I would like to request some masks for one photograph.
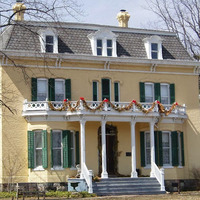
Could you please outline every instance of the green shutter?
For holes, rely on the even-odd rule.
[[[31,81],[31,88],[32,96],[31,97],[32,101],[37,101],[37,78],[32,78]]]
[[[71,79],[66,79],[65,82],[65,95],[66,99],[71,100]]]
[[[170,84],[170,104],[173,104],[175,101],[175,84]]]
[[[51,167],[52,169],[54,165],[53,158],[53,132],[51,129],[50,133],[51,143]]]
[[[65,130],[62,132],[62,136],[63,152],[63,168],[67,168],[71,167],[71,144],[70,146],[71,140],[70,141],[71,137],[71,134],[69,130]]]
[[[140,89],[140,102],[145,102],[145,84],[142,82],[139,83]]]
[[[184,138],[183,133],[182,131],[180,135],[181,145],[181,150],[182,162],[182,166],[185,166],[184,151]]]
[[[80,159],[79,146],[79,131],[77,131],[75,136],[77,137],[75,137],[76,141],[76,164],[80,164]]]
[[[144,167],[145,165],[145,145],[144,132],[140,132],[140,145],[141,159],[141,166]]]
[[[172,131],[174,132],[171,132],[172,149],[172,164],[173,166],[177,166],[179,165],[178,148],[178,136],[177,131]]]
[[[159,145],[158,149],[159,147],[159,164],[157,165],[162,166],[163,166],[163,151],[162,138],[162,132],[160,131],[158,131],[158,135]]]
[[[97,101],[97,82],[95,80],[93,83],[93,101]]]
[[[155,83],[154,86],[155,96],[155,100],[161,101],[161,94],[160,87],[160,83]]]
[[[106,99],[105,98],[109,100],[110,100],[110,80],[108,79],[102,79],[102,100]]]
[[[55,79],[51,78],[49,80],[49,100],[51,101],[55,101]]]
[[[159,142],[158,135],[158,131],[154,131],[154,141],[155,145],[154,143],[155,147],[155,161],[156,165],[159,165]]]
[[[34,132],[32,131],[28,131],[28,168],[29,168],[33,169],[34,167]]]
[[[115,102],[119,102],[119,84],[120,83],[116,82],[114,84],[114,96]]]
[[[43,142],[42,149],[42,160],[43,168],[48,168],[48,152],[47,137],[47,132],[48,131],[44,130],[42,132],[42,144]]]

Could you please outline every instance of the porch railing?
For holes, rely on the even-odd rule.
[[[161,191],[165,191],[164,176],[164,168],[159,169],[157,165],[153,162],[153,171],[156,178],[160,184],[161,186]]]
[[[82,173],[85,180],[87,184],[88,188],[88,193],[93,193],[92,182],[92,177],[93,173],[92,170],[88,170],[88,169],[85,163],[83,163],[82,167],[81,165],[82,170],[81,168],[81,173]]]
[[[29,101],[25,100],[23,106],[23,110],[24,112],[29,111],[47,111],[51,110],[49,107],[48,101],[33,101],[27,102]],[[184,105],[182,106],[178,105],[170,112],[173,114],[186,115],[186,106]],[[84,106],[82,101],[81,100],[79,105],[77,105],[77,101],[71,101],[71,109],[76,108],[76,110],[81,111],[86,110],[86,108]],[[92,109],[96,109],[102,102],[98,101],[87,101],[87,106]],[[118,109],[123,108],[129,105],[131,103],[123,102],[112,102]],[[126,110],[125,112],[129,112],[129,113],[133,112],[138,113],[142,113],[141,108],[138,108],[134,103],[132,107],[130,110]],[[63,108],[63,102],[57,101],[52,101],[51,103],[54,108],[56,109]],[[108,103],[104,103],[102,109],[101,107],[101,111],[115,111]],[[140,103],[142,107],[142,108],[147,109],[151,108],[152,104],[153,103]],[[151,112],[159,112],[158,107],[158,105],[155,105]],[[170,109],[172,105],[168,105],[164,104],[165,109],[168,110]],[[69,111],[69,107],[66,107],[65,111]]]

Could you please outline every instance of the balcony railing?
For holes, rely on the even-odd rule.
[[[27,102],[29,101],[25,100],[23,106],[23,111],[24,113],[32,111],[52,111],[50,110],[57,111],[74,112],[74,113],[78,111],[85,111],[92,112],[97,111],[112,112],[116,112],[123,113],[121,112],[136,113],[157,113],[161,112],[157,103],[140,103],[134,104],[136,103],[118,102],[112,102],[88,101],[86,102],[85,100],[73,101],[67,103],[63,102],[55,101],[50,102],[46,101],[33,101]],[[172,105],[163,105],[162,110],[162,114],[163,113],[171,112],[168,114],[185,115],[186,115],[186,108],[184,104],[183,106],[179,105],[174,106]]]

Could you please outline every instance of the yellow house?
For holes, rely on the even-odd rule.
[[[145,181],[154,180],[158,186],[155,191],[151,188],[152,192],[159,193],[171,188],[171,183],[182,180],[182,186],[189,186],[194,178],[192,174],[193,170],[200,167],[199,153],[200,137],[198,87],[199,62],[194,61],[186,51],[174,33],[152,30],[128,28],[128,20],[130,16],[125,10],[121,10],[118,16],[120,27],[86,24],[24,21],[22,12],[16,12],[16,23],[5,28],[1,35],[0,46],[1,50],[0,85],[2,104],[0,111],[0,181],[1,185],[12,182],[51,184],[63,185],[77,175],[78,163],[80,168],[80,180],[85,183],[86,190],[100,194],[108,194],[101,191],[97,183],[91,182],[91,176],[99,176],[102,181],[117,181],[117,177],[131,177],[124,180],[130,185],[135,180]],[[23,3],[19,1],[14,8],[15,12]],[[113,187],[109,194],[120,194]],[[133,185],[128,193],[134,193]]]

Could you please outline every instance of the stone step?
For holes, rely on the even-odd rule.
[[[124,195],[145,194],[164,194],[165,192],[160,191],[160,185],[156,179],[154,178],[148,178],[144,177],[146,178],[116,178],[100,179],[99,182],[93,182],[93,192],[100,196],[109,195]]]

